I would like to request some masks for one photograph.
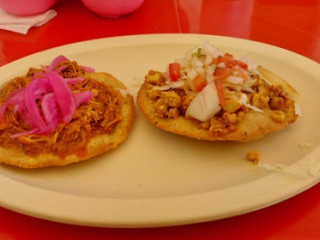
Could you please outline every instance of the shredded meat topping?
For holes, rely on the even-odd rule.
[[[119,107],[122,97],[121,93],[113,88],[93,79],[86,79],[79,83],[69,86],[73,93],[81,92],[89,90],[94,93],[94,97],[87,102],[81,104],[75,111],[73,118],[69,124],[60,123],[56,129],[51,134],[45,135],[40,135],[32,134],[15,138],[9,136],[32,129],[23,121],[19,114],[13,112],[13,106],[9,105],[6,110],[3,118],[0,122],[0,146],[8,148],[17,148],[23,150],[27,155],[35,156],[39,154],[52,153],[61,157],[64,157],[70,154],[80,154],[84,153],[87,143],[95,136],[99,134],[111,134],[119,121],[121,121],[121,116],[119,111]],[[4,86],[0,91],[0,103],[4,102],[10,93],[17,89],[25,87],[31,81],[31,77],[37,72],[42,71],[41,69],[30,68],[25,77],[17,77]],[[86,70],[75,62],[64,61],[56,67],[64,66],[65,68],[61,71],[61,75],[65,78],[83,77]]]

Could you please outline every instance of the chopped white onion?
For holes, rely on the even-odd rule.
[[[247,64],[248,66],[248,70],[251,71],[255,71],[257,70],[257,66],[258,66],[256,61],[251,59],[249,59],[245,56],[242,56],[239,60]]]
[[[188,69],[187,71],[187,75],[186,82],[187,86],[191,87],[191,89],[193,84],[192,83],[193,79],[195,79],[196,78],[198,74],[196,70],[192,69]]]
[[[191,60],[191,64],[192,68],[197,68],[201,67],[202,68],[204,64],[203,65],[203,61],[202,63],[198,57],[192,57]]]
[[[295,114],[299,115],[297,116],[302,116],[302,114],[303,116],[302,111],[300,107],[296,102],[294,105],[295,110]]]
[[[211,44],[207,41],[206,40],[203,44],[202,48],[202,52],[203,54],[213,56],[211,57],[215,58],[219,56],[224,56],[224,52],[216,48]]]
[[[126,97],[129,93],[127,89],[119,89],[120,92],[123,97]]]
[[[207,69],[206,74],[206,78],[208,82],[212,82],[214,79],[214,72],[216,68],[216,66],[214,65],[210,65],[212,66],[208,66]]]
[[[229,82],[236,84],[243,84],[244,80],[242,77],[239,77],[230,75],[226,80]]]
[[[198,67],[197,69],[196,67],[196,70],[199,74],[204,75],[205,75],[206,70],[202,67]]]
[[[213,57],[210,55],[206,55],[206,57],[204,61],[205,66],[206,65],[210,65],[212,62],[213,61]]]
[[[216,66],[223,68],[227,67],[225,66],[227,65],[223,62],[220,63]]]
[[[186,115],[196,119],[200,121],[204,122],[208,120],[217,113],[221,110],[221,108],[219,104],[219,99],[217,90],[215,85],[212,81],[205,86],[201,92],[199,92],[191,102],[186,112]]]
[[[197,71],[193,69],[189,69],[189,71],[187,71],[187,79],[191,81],[198,75]]]
[[[248,74],[248,72],[244,69],[238,65],[234,65],[236,66],[233,66],[233,69],[243,73]]]
[[[262,111],[261,109],[254,106],[248,103],[248,99],[246,94],[242,94],[240,99],[239,102],[241,104],[245,106],[254,111],[258,112],[263,113],[263,109]]]

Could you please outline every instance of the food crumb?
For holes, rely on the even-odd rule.
[[[247,154],[247,158],[248,160],[253,162],[254,164],[258,164],[261,158],[261,154],[260,151],[256,150],[255,150],[253,151],[252,151],[248,153]]]
[[[141,86],[141,82],[142,80],[136,77],[134,77],[133,80],[132,85],[133,87],[137,87]]]
[[[299,141],[299,145],[300,147],[306,149],[304,148],[309,148],[313,146],[313,143],[309,142],[305,142],[301,141],[300,143]]]

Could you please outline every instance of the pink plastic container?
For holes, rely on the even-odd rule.
[[[13,14],[21,16],[27,16],[36,15],[45,12],[45,11],[50,9],[57,1],[58,0],[0,0],[0,7],[7,12]]]
[[[121,16],[126,15],[134,11],[140,7],[144,1],[145,0],[82,0],[83,4],[90,10],[98,15],[102,17],[111,18],[117,18]]]

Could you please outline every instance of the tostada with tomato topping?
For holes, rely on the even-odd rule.
[[[17,77],[4,84],[0,90],[0,162],[7,164],[24,168],[38,168],[52,166],[61,166],[80,161],[86,160],[115,148],[126,139],[134,120],[135,110],[132,96],[128,92],[124,84],[108,73],[96,73],[92,68],[78,65],[76,61],[71,61],[63,56],[59,56],[52,61],[50,65],[39,68],[30,68],[26,75]]]
[[[173,133],[202,140],[226,140],[243,142],[258,139],[268,133],[275,132],[285,129],[291,123],[295,122],[301,112],[294,99],[299,93],[286,81],[269,70],[244,57],[237,59],[230,53],[222,51],[206,41],[202,46],[191,51],[184,57],[169,64],[165,72],[150,70],[146,76],[145,80],[138,93],[137,100],[138,105],[144,116],[153,124],[163,130]]]

